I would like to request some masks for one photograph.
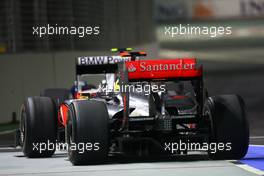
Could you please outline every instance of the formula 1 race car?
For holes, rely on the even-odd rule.
[[[55,93],[51,96],[47,92],[38,97],[30,97],[26,99],[21,109],[21,125],[20,129],[23,152],[28,157],[50,157],[55,153],[57,143],[64,142],[68,152],[69,159],[74,165],[87,164],[96,164],[105,162],[108,157],[115,155],[139,156],[160,155],[173,155],[186,154],[192,150],[206,150],[211,159],[239,159],[244,157],[247,152],[249,141],[249,131],[243,99],[237,95],[222,95],[208,97],[203,81],[203,68],[198,66],[195,58],[186,58],[151,60],[139,59],[137,58],[146,54],[141,52],[130,52],[121,50],[121,56],[87,57],[78,57],[76,63],[76,81],[77,89],[76,96],[68,99]],[[86,81],[96,86],[83,91],[77,82]]]

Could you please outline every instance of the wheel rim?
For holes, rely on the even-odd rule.
[[[26,121],[25,123],[26,117],[26,113],[24,109],[22,109],[21,114],[21,122],[20,131],[20,135],[21,143],[23,144],[25,140],[25,136],[26,126]]]
[[[72,122],[70,118],[69,119],[67,125],[67,136],[68,150],[69,155],[72,155],[71,145],[73,141],[72,136],[73,135],[72,132]]]

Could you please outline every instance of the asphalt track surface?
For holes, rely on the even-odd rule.
[[[254,168],[241,162],[233,161],[209,161],[205,155],[194,155],[182,157],[172,158],[139,159],[132,158],[112,158],[106,164],[85,166],[72,166],[68,160],[65,152],[57,152],[52,158],[40,159],[29,159],[24,157],[21,152],[18,152],[10,148],[8,153],[6,149],[0,149],[0,175],[34,175],[38,176],[53,175],[91,175],[95,176],[118,175],[136,176],[141,175],[151,175],[155,176],[166,175],[186,175],[190,176],[199,175],[215,175],[213,176],[233,175],[246,176],[263,175],[264,172]]]

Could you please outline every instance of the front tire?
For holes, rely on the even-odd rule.
[[[20,114],[20,130],[21,134],[22,150],[25,156],[30,158],[51,157],[54,153],[56,148],[57,124],[55,109],[55,105],[51,99],[47,97],[28,97],[25,101],[21,107]]]
[[[108,121],[109,117],[108,112],[106,106],[103,102],[97,101],[81,100],[83,101],[74,101],[70,106],[69,111],[69,115],[66,127],[66,140],[68,144],[68,153],[69,159],[73,165],[94,164],[98,164],[102,163],[106,161],[109,150],[109,134]],[[83,146],[88,146],[87,148],[83,149]]]
[[[212,159],[239,159],[243,158],[246,154],[248,149],[249,141],[249,127],[248,122],[246,117],[245,106],[243,99],[237,95],[223,95],[219,96],[209,97],[209,98],[205,106],[205,113],[210,117],[211,123],[211,132],[212,132],[209,143],[215,143],[217,144],[222,143],[227,146],[229,143],[229,147],[225,148],[225,150],[209,151],[209,157]]]

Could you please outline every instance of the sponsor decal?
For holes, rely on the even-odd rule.
[[[196,60],[193,58],[185,58],[183,59],[178,59],[170,60],[172,59],[154,60],[142,60],[138,61],[126,62],[126,67],[128,71],[128,79],[163,79],[179,77],[198,77],[202,75],[202,68],[196,68]]]
[[[150,64],[147,62],[140,62],[139,65],[139,70],[143,72],[146,71],[167,71],[184,70],[191,70],[195,69],[195,63],[183,63],[182,59],[181,61],[180,59],[179,63],[170,63]],[[130,67],[134,66],[132,65],[128,66]]]
[[[111,64],[115,64],[119,62],[125,61],[129,61],[130,59],[130,57],[113,56],[92,56],[88,57],[78,57],[78,65],[98,65]]]

